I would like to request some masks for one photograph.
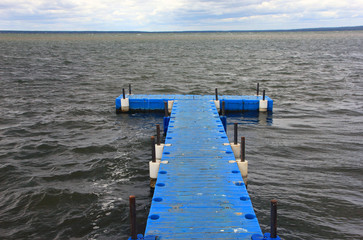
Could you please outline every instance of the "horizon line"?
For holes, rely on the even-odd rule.
[[[195,30],[173,31],[139,31],[135,30],[135,31],[129,30],[131,31],[113,30],[108,31],[96,30],[0,30],[0,33],[201,33],[234,32],[288,32],[311,31],[338,31],[363,30],[363,25],[358,26],[354,26],[332,27],[323,27],[309,28],[287,29],[282,29],[260,30]]]

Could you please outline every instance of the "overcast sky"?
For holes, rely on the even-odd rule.
[[[363,0],[220,0],[93,0],[0,0],[0,30],[50,30],[59,31],[63,30],[76,31],[175,31],[198,30],[262,30],[325,27],[352,26],[363,25]]]

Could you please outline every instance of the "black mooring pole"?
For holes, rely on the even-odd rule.
[[[237,139],[238,135],[237,137],[238,131],[237,133],[238,128],[237,130],[238,126],[238,124],[236,123],[234,123],[234,145],[237,145],[238,140]]]
[[[151,143],[152,147],[151,145],[152,149],[152,162],[156,162],[156,158],[155,145],[155,138],[153,135],[151,138]]]
[[[130,196],[129,197],[130,216],[130,221],[131,229],[130,234],[131,232],[131,239],[133,240],[137,240],[136,225],[136,204],[135,197],[136,196],[132,195]]]
[[[276,238],[277,236],[277,203],[278,201],[274,199],[272,200],[271,201],[271,213],[270,230],[271,238]]]
[[[156,128],[157,136],[156,134],[157,139],[156,137],[157,141],[156,140],[158,146],[159,144],[160,146],[160,125],[158,124],[157,123]]]
[[[241,137],[241,162],[244,162],[245,160],[245,137]]]
[[[225,116],[225,101],[222,101],[222,116]]]
[[[168,109],[168,102],[164,101],[164,107],[165,113],[165,117],[168,117],[169,116]]]
[[[218,90],[219,89],[215,88],[215,94],[216,102],[218,99]]]
[[[125,89],[124,88],[122,89],[123,93],[123,99],[125,99]]]
[[[129,95],[131,95],[131,84],[129,84]]]
[[[265,90],[263,90],[263,100],[265,100]]]

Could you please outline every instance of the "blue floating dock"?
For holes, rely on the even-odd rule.
[[[130,111],[145,110],[164,110],[164,102],[173,100],[173,104],[170,118],[164,118],[165,129],[167,129],[164,148],[144,237],[138,239],[267,239],[271,239],[268,234],[263,236],[250,199],[224,128],[223,123],[214,102],[216,96],[208,95],[203,96],[195,95],[127,95]],[[259,103],[263,96],[219,96],[220,102],[225,101],[225,111],[259,111]],[[273,111],[273,100],[266,96],[267,104],[267,111]],[[121,111],[121,96],[116,99],[116,111]]]
[[[248,194],[236,162],[228,140],[214,102],[202,99],[174,100],[165,143],[172,145],[164,147],[162,160],[169,163],[160,165],[158,176],[146,229],[145,236],[150,235],[158,236],[158,239],[250,239],[253,234],[263,235],[256,217]]]
[[[125,95],[129,100],[130,111],[131,110],[135,111],[140,110],[164,110],[164,101],[175,100],[215,100],[215,95],[203,95],[205,96],[197,95]],[[220,95],[219,98],[220,102],[225,101],[225,111],[259,111],[259,101],[262,100],[262,96],[226,96]],[[265,98],[268,102],[267,110],[272,112],[273,108],[273,100],[266,96]],[[121,100],[123,97],[121,94],[115,101],[116,106],[116,110],[121,110]]]

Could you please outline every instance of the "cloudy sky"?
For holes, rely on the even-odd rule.
[[[259,30],[288,29],[322,27],[351,26],[363,25],[363,0],[0,0],[0,30],[52,30],[97,31],[170,31],[203,30]]]

